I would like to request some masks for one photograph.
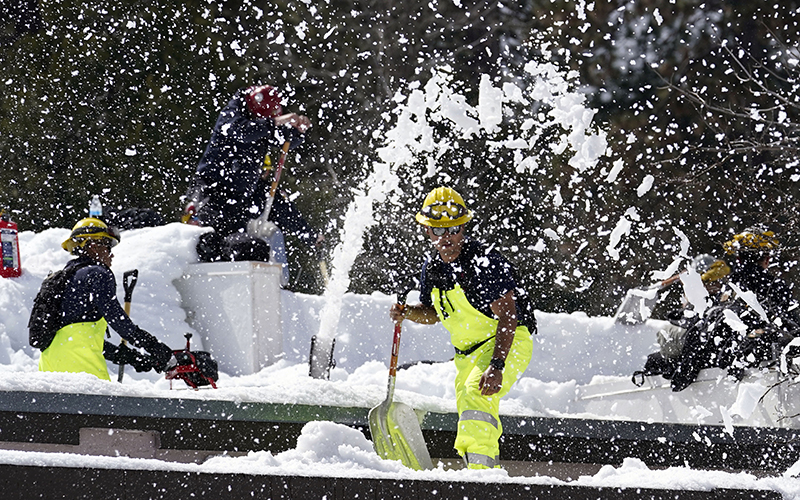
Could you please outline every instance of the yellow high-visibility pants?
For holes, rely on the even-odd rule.
[[[499,406],[501,398],[508,394],[517,379],[527,368],[532,356],[533,344],[531,336],[526,327],[518,327],[503,372],[503,383],[500,392],[488,397],[482,396],[479,386],[480,378],[490,364],[495,345],[492,339],[470,355],[455,355],[455,364],[457,372],[455,382],[456,400],[459,418],[455,447],[459,454],[465,458],[470,469],[499,468],[499,439],[502,434],[502,427],[499,416]]]

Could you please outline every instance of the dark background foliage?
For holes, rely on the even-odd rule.
[[[574,2],[529,0],[510,4],[488,1],[369,1],[285,2],[162,0],[130,2],[1,0],[0,5],[0,207],[10,210],[23,231],[70,226],[85,214],[91,194],[100,194],[109,210],[152,206],[171,222],[179,219],[183,195],[219,111],[237,88],[268,82],[283,90],[288,110],[304,113],[315,122],[305,144],[290,156],[282,182],[312,225],[325,232],[328,251],[338,242],[343,216],[356,188],[368,174],[385,130],[392,126],[395,96],[411,82],[426,82],[434,69],[448,64],[458,91],[475,104],[481,75],[526,86],[523,65],[542,56],[541,48],[550,43],[563,67],[577,71],[598,125],[608,132],[610,154],[596,170],[581,176],[542,142],[537,172],[517,175],[505,153],[488,149],[485,136],[458,142],[459,148],[438,159],[439,176],[424,178],[422,161],[399,170],[401,191],[393,200],[375,204],[378,224],[366,232],[364,248],[351,272],[353,292],[393,291],[400,277],[416,272],[429,249],[412,219],[427,190],[445,182],[459,189],[478,215],[472,229],[481,239],[492,240],[516,263],[540,310],[611,314],[627,288],[650,283],[652,271],[665,269],[680,250],[675,228],[688,235],[694,253],[721,255],[720,245],[733,234],[756,223],[768,224],[784,243],[778,271],[796,282],[798,220],[798,93],[797,1],[767,7],[757,1],[598,2],[581,11]],[[321,292],[316,256],[290,238],[292,270],[298,291]],[[630,220],[632,232],[619,243],[620,260],[608,256],[609,235],[623,216]],[[636,190],[648,174],[654,177],[653,189],[640,196]],[[565,203],[554,207],[550,194],[557,186]],[[520,125],[511,114],[502,126],[511,132]],[[614,182],[607,180],[615,162],[623,162]],[[448,124],[439,124],[443,138],[449,133]]]

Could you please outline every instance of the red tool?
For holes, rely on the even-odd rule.
[[[184,380],[185,383],[196,390],[200,387],[210,385],[214,388],[217,388],[215,383],[218,379],[218,367],[217,363],[208,352],[199,351],[193,352],[190,349],[190,343],[191,333],[188,333],[184,336],[187,340],[185,349],[172,351],[177,361],[177,365],[166,372],[166,379],[170,380],[170,387],[172,390],[172,380],[177,379]]]

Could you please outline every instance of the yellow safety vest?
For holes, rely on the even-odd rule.
[[[431,294],[432,303],[441,322],[451,335],[451,342],[455,348],[464,351],[495,336],[497,331],[498,320],[488,317],[469,303],[464,291],[458,283],[452,290],[442,291],[437,288],[433,288]],[[527,327],[519,325],[514,332],[529,334]]]
[[[94,322],[85,322],[69,324],[58,330],[53,341],[49,347],[42,352],[39,364],[39,371],[79,373],[83,372],[92,374],[103,380],[110,380],[106,362],[103,353],[103,348],[107,324],[104,318]]]

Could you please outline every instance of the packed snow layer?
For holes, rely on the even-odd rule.
[[[218,390],[172,390],[162,374],[126,372],[124,383],[102,381],[88,374],[46,373],[37,372],[38,352],[28,346],[26,326],[34,296],[47,272],[61,268],[71,257],[59,247],[70,232],[66,229],[51,229],[40,233],[20,232],[23,276],[12,279],[0,279],[0,391],[64,392],[144,397],[168,397],[330,405],[371,408],[384,400],[393,327],[387,312],[394,298],[378,293],[367,296],[345,293],[335,331],[337,363],[328,381],[308,377],[308,355],[311,336],[318,332],[326,298],[282,291],[284,359],[252,375],[233,377],[222,371]],[[501,412],[508,415],[565,416],[658,421],[647,410],[657,398],[680,398],[690,423],[732,425],[758,413],[758,397],[764,389],[758,383],[732,384],[720,376],[707,378],[694,393],[692,387],[677,397],[664,390],[657,396],[656,381],[638,393],[630,382],[631,373],[642,366],[647,354],[657,349],[655,333],[664,323],[653,320],[635,327],[616,325],[612,318],[593,318],[581,313],[561,314],[537,312],[539,327],[531,364],[501,406]],[[293,473],[301,470],[346,477],[411,477],[454,480],[523,481],[496,470],[477,475],[462,471],[412,472],[393,462],[380,461],[359,432],[331,422],[308,423],[295,449],[282,453],[257,452],[241,458],[218,458],[201,465],[167,464],[154,460],[70,456],[24,452],[0,451],[1,463],[191,470],[210,472]],[[124,270],[139,269],[139,280],[134,293],[131,316],[134,322],[177,349],[185,345],[184,332],[191,332],[173,280],[181,276],[188,264],[195,261],[195,242],[204,229],[178,224],[123,232],[122,242],[114,249],[114,270],[122,298],[121,278]],[[447,333],[442,327],[405,323],[400,351],[400,364],[424,361],[398,372],[396,398],[416,408],[442,412],[455,412],[452,355]],[[775,489],[791,497],[800,496],[800,482],[792,477],[799,467],[792,467],[783,478],[760,479],[747,474],[708,473],[677,468],[654,472],[633,458],[619,467],[604,467],[596,476],[580,478],[576,483],[594,486],[640,486],[643,481],[655,487],[708,489],[718,487]],[[193,338],[194,348],[199,349],[200,335]],[[556,481],[548,478],[533,478],[528,481]],[[596,396],[614,390],[617,395]]]
[[[229,377],[221,365],[220,389],[207,396],[238,399],[250,397],[273,402],[284,401],[371,407],[383,398],[393,327],[387,312],[394,298],[377,292],[368,296],[344,293],[335,330],[335,364],[330,381],[310,380],[306,373],[311,337],[318,333],[328,298],[282,291],[284,359],[254,375]],[[633,328],[615,324],[612,318],[591,318],[579,312],[571,315],[536,312],[540,331],[535,337],[534,358],[524,376],[504,402],[510,411],[520,414],[568,414],[574,404],[577,385],[587,384],[596,376],[627,377],[642,365],[645,355],[656,348],[654,341],[659,322],[651,322]],[[168,382],[155,373],[139,374],[129,370],[122,386],[98,382],[88,377],[35,372],[39,353],[28,345],[26,325],[31,306],[42,280],[51,271],[61,268],[71,258],[59,245],[70,234],[68,229],[52,229],[39,233],[21,232],[20,243],[24,273],[20,278],[0,280],[0,372],[4,373],[0,386],[6,389],[46,388],[50,379],[57,390],[123,394],[128,393],[151,394],[168,388]],[[204,229],[175,223],[164,226],[126,231],[115,250],[112,268],[118,280],[118,298],[123,297],[122,273],[133,268],[140,272],[133,295],[131,313],[133,321],[175,349],[185,346],[184,332],[192,332],[173,281],[184,273],[187,265],[195,261],[195,243]],[[423,361],[399,373],[398,398],[427,409],[452,412],[454,369],[449,360],[454,356],[447,331],[440,325],[430,326],[405,322],[400,351],[400,365]],[[202,349],[200,335],[193,335],[193,349]],[[419,298],[412,293],[411,302]]]
[[[618,325],[612,318],[590,317],[582,313],[558,314],[537,311],[538,333],[534,337],[534,355],[529,367],[502,403],[501,411],[508,415],[565,416],[721,425],[726,424],[771,425],[770,418],[757,403],[772,381],[747,380],[745,384],[735,384],[718,375],[677,395],[659,386],[660,377],[653,378],[643,392],[630,383],[631,374],[643,366],[647,354],[657,350],[656,333],[663,323],[654,319],[637,326]],[[318,333],[330,297],[298,294],[281,291],[284,359],[252,375],[230,376],[222,365],[219,390],[191,393],[189,397],[349,406],[370,408],[384,399],[393,328],[387,313],[395,298],[379,293],[360,295],[346,293],[335,299],[339,309],[335,329],[335,365],[328,380],[311,379],[307,374],[311,337]],[[20,278],[0,280],[0,389],[80,392],[122,395],[171,397],[169,382],[157,373],[138,374],[128,369],[123,384],[103,382],[87,375],[42,373],[37,372],[38,351],[28,346],[26,325],[32,302],[45,275],[62,267],[71,257],[59,246],[69,233],[68,229],[50,229],[40,233],[20,232],[20,246],[24,272]],[[113,268],[118,282],[118,297],[122,297],[122,272],[138,268],[140,276],[133,294],[131,315],[134,322],[177,350],[185,345],[184,333],[192,332],[174,283],[196,259],[195,242],[205,229],[176,223],[124,232],[120,244],[114,248]],[[417,408],[443,412],[455,411],[453,382],[455,375],[448,332],[440,325],[431,326],[405,322],[398,362],[410,366],[397,376],[397,399]],[[193,335],[193,349],[202,349],[201,335]],[[413,292],[408,301],[419,300]]]

